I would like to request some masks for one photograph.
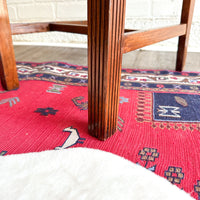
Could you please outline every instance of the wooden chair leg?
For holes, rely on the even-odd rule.
[[[9,20],[6,2],[6,0],[0,0],[0,74],[1,82],[3,86],[6,90],[10,90],[15,89],[19,87],[19,83],[17,73],[15,57],[12,42],[11,30]]]
[[[186,63],[187,51],[189,39],[190,32],[193,15],[194,8],[195,2],[195,0],[183,0],[183,6],[182,10],[181,23],[183,23],[187,24],[186,34],[182,36],[179,37],[178,49],[177,56],[176,69],[177,71],[181,71],[184,70],[185,64]]]
[[[88,118],[89,127],[89,131],[91,135],[96,137],[101,140],[105,140],[116,132],[118,114],[119,94],[121,73],[122,53],[122,38],[124,33],[125,13],[125,6],[126,0],[88,0],[88,72],[88,100],[89,114]]]

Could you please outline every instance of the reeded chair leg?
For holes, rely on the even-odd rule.
[[[187,24],[186,33],[185,35],[179,37],[178,49],[177,56],[176,67],[176,71],[180,71],[184,70],[185,64],[186,63],[187,51],[189,39],[190,32],[192,20],[194,8],[195,2],[195,0],[183,0],[183,6],[182,10],[181,23],[183,23]]]
[[[16,64],[13,46],[10,26],[8,13],[7,9],[6,0],[0,0],[0,77],[2,85],[3,85],[4,89],[9,90],[15,89],[19,87],[19,83],[17,73]]]
[[[88,86],[89,122],[89,131],[91,135],[96,137],[101,140],[105,140],[115,133],[117,125],[120,83],[121,75],[122,51],[122,39],[124,34],[125,12],[125,0],[88,0],[88,71],[89,69],[88,78]]]

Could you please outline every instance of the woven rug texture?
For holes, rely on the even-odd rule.
[[[118,122],[118,130],[115,135],[104,142],[98,140],[88,134],[87,67],[71,65],[67,63],[58,62],[38,63],[18,62],[17,65],[20,82],[20,88],[13,91],[5,91],[0,86],[0,156],[33,152],[38,152],[48,150],[60,150],[68,148],[85,147],[102,150],[116,154],[142,166],[162,177],[186,192],[196,199],[200,199],[200,73],[190,72],[184,72],[141,70],[122,69],[120,99]]]

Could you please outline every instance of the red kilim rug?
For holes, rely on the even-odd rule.
[[[32,152],[37,152],[47,150],[82,147],[94,148],[114,153],[142,166],[167,179],[173,184],[189,193],[196,199],[200,199],[200,73],[183,73],[168,71],[134,70],[126,69],[122,70],[119,113],[118,122],[118,130],[116,134],[105,142],[100,141],[95,138],[88,135],[87,120],[88,120],[87,111],[88,106],[87,99],[87,67],[70,65],[70,64],[58,62],[50,62],[46,63],[17,63],[20,82],[20,87],[18,90],[7,92],[0,88],[0,156]]]

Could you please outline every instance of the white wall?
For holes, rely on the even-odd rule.
[[[7,0],[10,18],[11,22],[24,22],[47,21],[76,20],[85,20],[87,17],[87,0]],[[178,24],[180,20],[180,16],[182,3],[182,0],[127,0],[126,25],[127,28],[145,29],[155,27],[157,27],[174,24]],[[57,36],[57,32],[55,37],[51,37],[52,34],[48,34],[44,38],[44,34],[40,34],[38,37],[31,35],[23,36],[15,36],[13,41],[30,41],[47,42],[49,41],[65,43],[86,43],[87,39],[83,36],[84,37],[68,34],[59,34],[59,39]],[[196,0],[196,3],[192,27],[189,48],[190,51],[200,51],[200,0]],[[165,42],[160,43],[157,45],[153,45],[147,48],[155,49],[176,50],[177,39],[172,39]]]
[[[44,21],[63,20],[70,19],[68,20],[79,19],[86,19],[87,13],[87,4],[86,0],[7,0],[8,8],[10,16],[11,21],[14,22],[25,22]]]

